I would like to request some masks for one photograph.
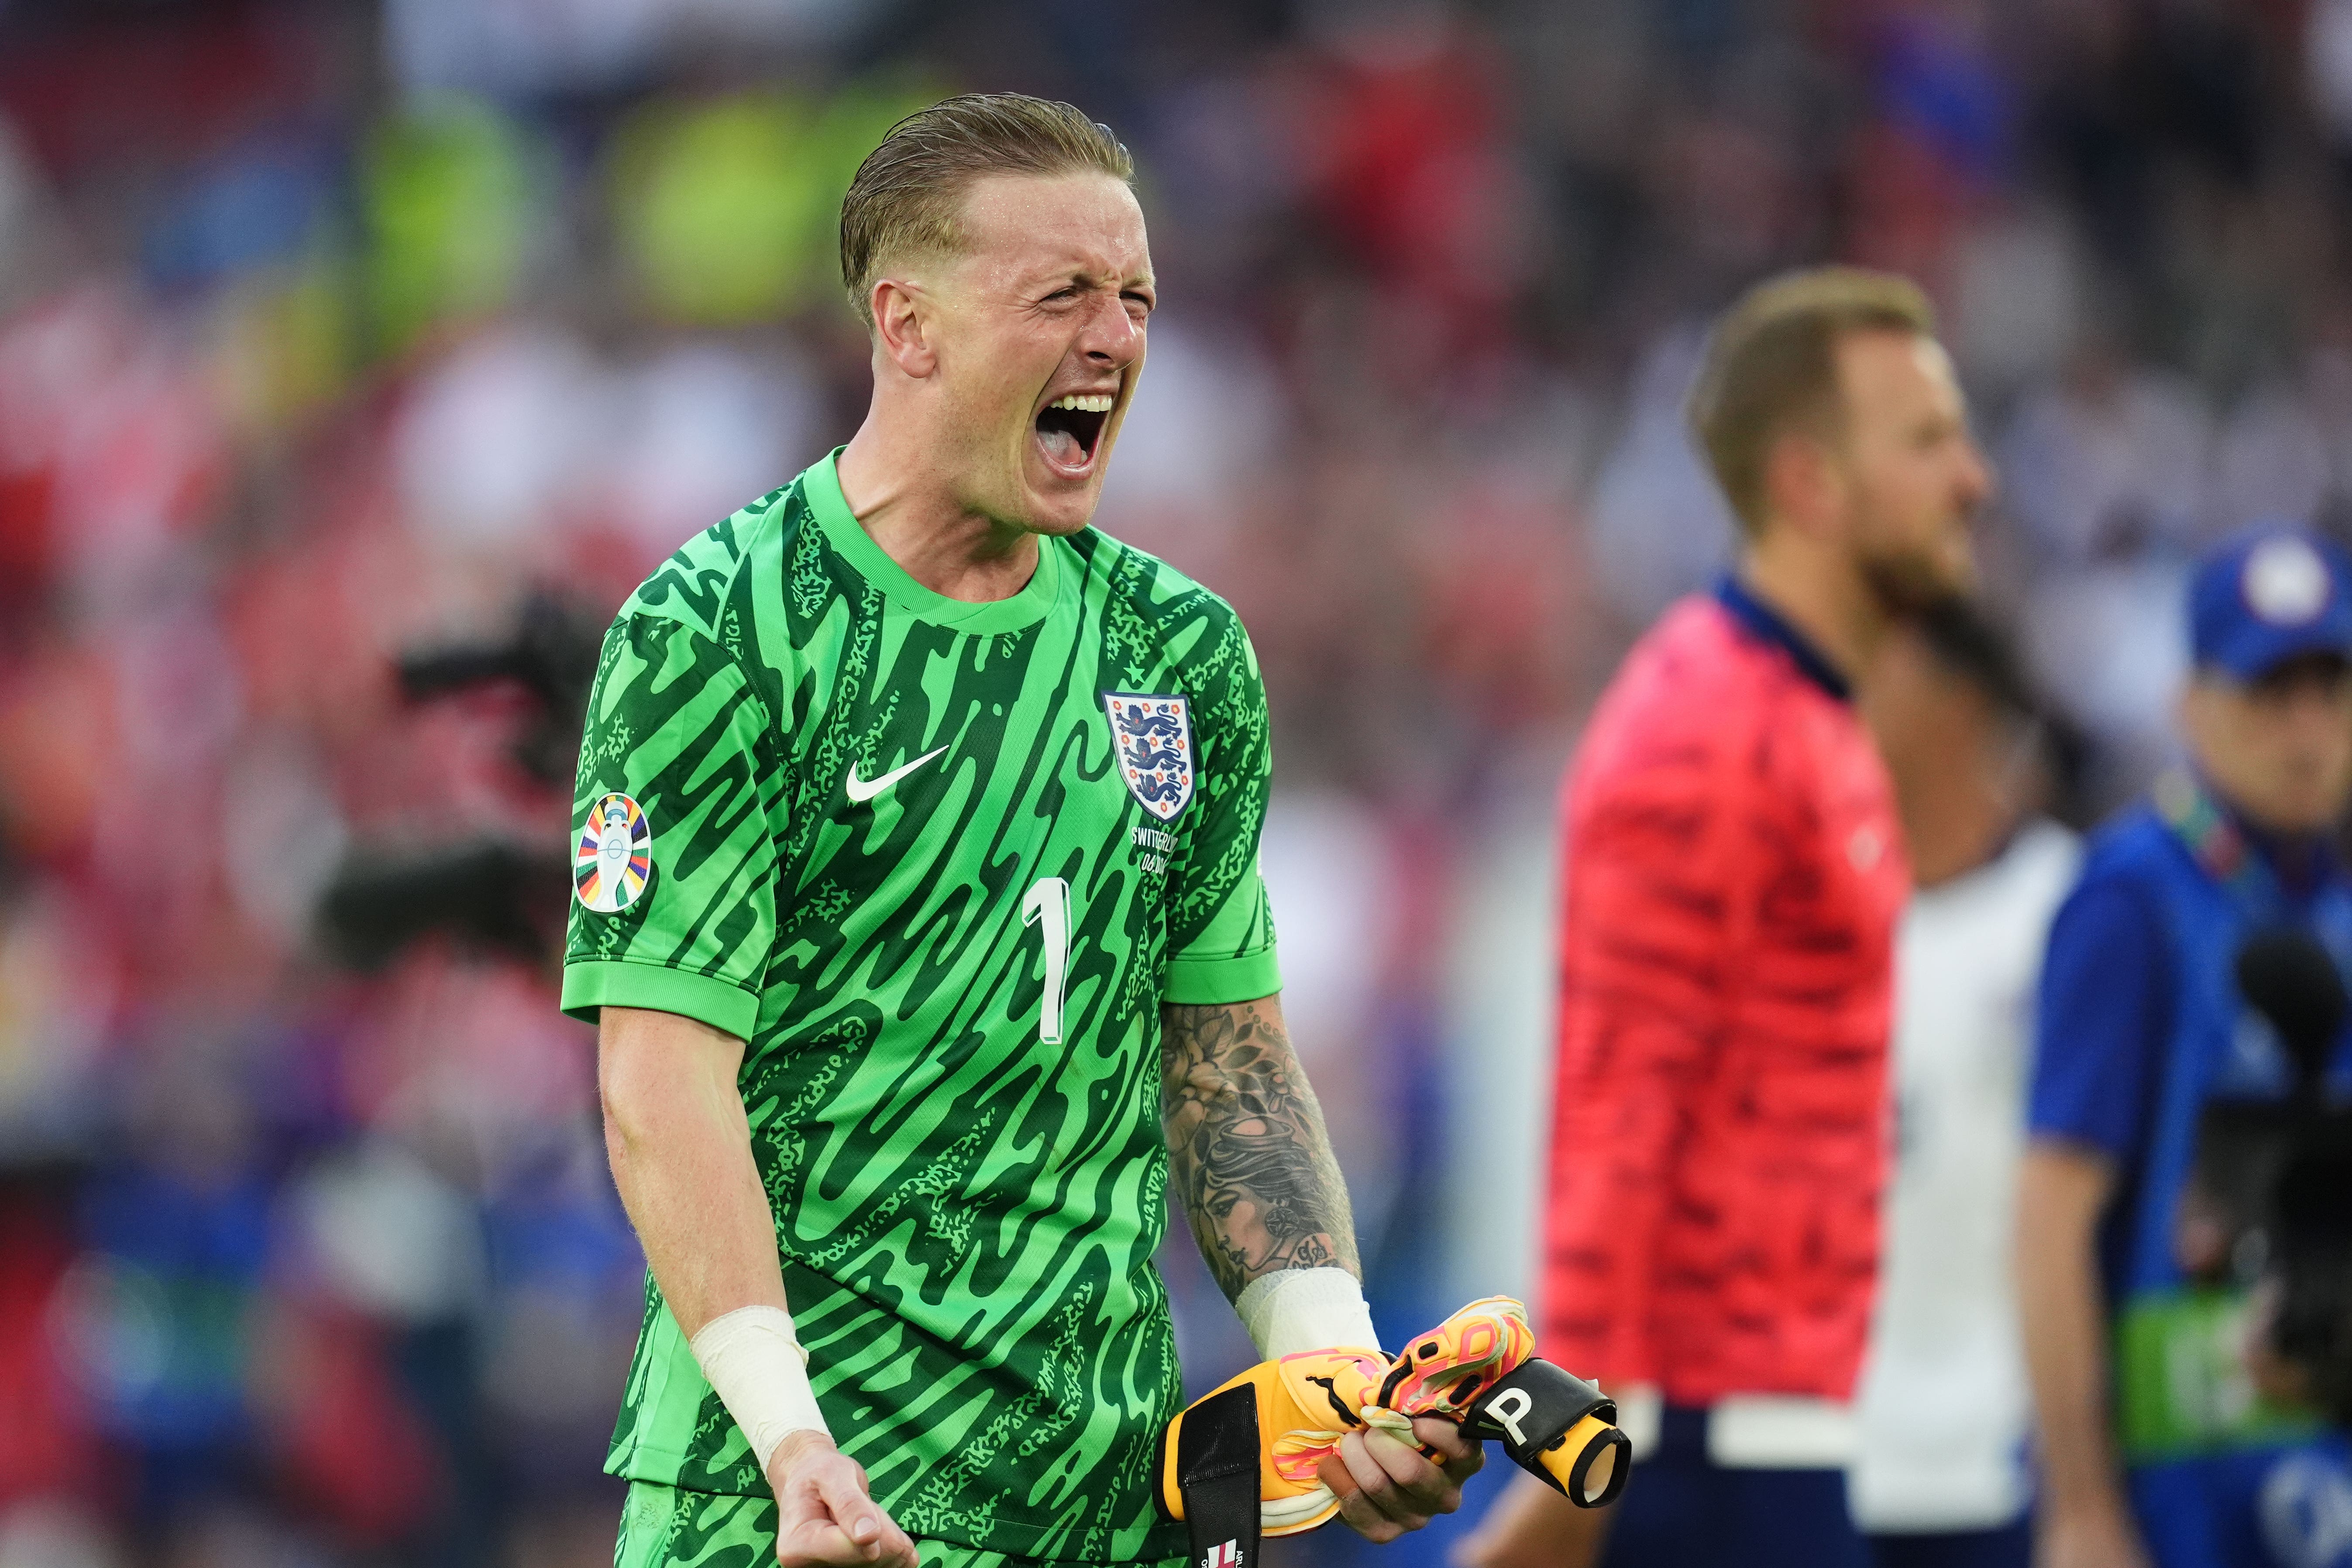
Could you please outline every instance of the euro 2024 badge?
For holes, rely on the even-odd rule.
[[[597,912],[617,912],[632,905],[643,892],[651,870],[651,834],[646,813],[631,796],[617,792],[604,795],[593,804],[575,842],[574,870],[576,894],[583,907]]]
[[[1188,703],[1183,697],[1107,692],[1104,699],[1110,723],[1118,772],[1129,791],[1142,805],[1162,822],[1172,821],[1187,805],[1194,795],[1195,773]]]

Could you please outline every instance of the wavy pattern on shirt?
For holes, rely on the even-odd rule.
[[[1057,542],[1058,595],[1041,620],[1014,631],[969,632],[908,613],[843,559],[796,483],[696,540],[645,584],[615,622],[592,706],[577,811],[610,789],[634,794],[654,825],[654,873],[639,902],[613,916],[573,908],[569,963],[657,963],[757,994],[758,1015],[740,1080],[811,1375],[837,1439],[870,1471],[877,1496],[911,1532],[1027,1555],[1098,1563],[1180,1552],[1182,1541],[1151,1521],[1152,1436],[1181,1397],[1164,1292],[1149,1261],[1164,1228],[1165,1158],[1156,1105],[1157,1014],[1169,957],[1252,953],[1273,941],[1255,865],[1269,773],[1265,700],[1246,637],[1227,605],[1151,558],[1092,532]],[[657,1291],[651,1289],[612,1466],[629,1476],[715,1493],[764,1489],[745,1443],[694,1368]],[[1192,706],[1197,796],[1165,825],[1132,800],[1116,768],[1103,691],[1179,693]],[[1045,877],[1068,883],[1070,921],[1063,1041],[1042,1042],[1042,928],[1024,923],[1024,896]],[[869,781],[941,747],[946,751],[864,804],[846,799],[850,769]]]
[[[774,1568],[777,1507],[771,1498],[704,1493],[639,1483],[630,1488],[614,1558],[614,1568]],[[1030,1568],[1035,1559],[950,1545],[934,1539],[916,1538],[920,1568]],[[1131,1568],[1179,1568],[1181,1558],[1135,1564]]]

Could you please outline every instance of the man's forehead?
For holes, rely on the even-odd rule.
[[[1958,380],[1956,368],[1949,353],[1943,344],[1935,337],[1922,333],[1913,335],[1909,347],[1913,361],[1925,376],[1938,386],[1958,392]]]
[[[2343,655],[2329,649],[2317,649],[2286,658],[2251,679],[2234,679],[2223,671],[2215,671],[2216,678],[2242,692],[2253,696],[2280,695],[2312,686],[2331,685],[2341,681],[2352,668]]]
[[[1959,402],[1961,394],[1956,370],[1948,352],[1935,337],[1925,333],[1875,328],[1850,332],[1836,344],[1839,379],[1850,391],[1865,391],[1865,400],[1909,392],[1922,393],[1936,403]]]
[[[960,216],[967,255],[1028,272],[1073,271],[1127,279],[1150,277],[1150,268],[1145,226],[1139,206],[1125,183],[1107,174],[1081,174],[1049,176],[1008,174],[985,175],[972,182],[964,195]]]
[[[1837,338],[1835,351],[1839,359],[1851,368],[1902,373],[1915,370],[1926,375],[1950,377],[1950,360],[1940,343],[1931,335],[1897,327],[1873,325],[1850,329]]]

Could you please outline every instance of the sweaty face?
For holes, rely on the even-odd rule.
[[[1971,590],[1977,579],[1970,521],[1992,491],[1991,474],[1969,429],[1965,403],[1948,355],[1934,340],[1898,331],[1876,331],[1850,334],[1837,347],[1845,428],[1835,458],[1844,482],[1847,535],[1866,576],[1892,609],[1909,612]]]
[[[2182,698],[2181,717],[2190,751],[2207,776],[2228,800],[2261,827],[2289,834],[2318,833],[2333,826],[2352,797],[2352,667],[2332,655],[2319,654],[2291,661],[2255,682],[2242,685],[2214,672],[2200,673]]]
[[[967,248],[939,268],[932,324],[953,470],[968,509],[1030,531],[1064,536],[1084,528],[1096,510],[1108,461],[1145,356],[1147,321],[1156,299],[1141,211],[1127,184],[1106,174],[993,175],[973,182],[960,217]]]

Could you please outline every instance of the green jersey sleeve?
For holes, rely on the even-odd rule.
[[[1208,659],[1193,673],[1192,686],[1199,774],[1189,823],[1182,824],[1181,848],[1171,868],[1170,956],[1161,995],[1169,1003],[1206,1005],[1255,1000],[1281,989],[1273,920],[1259,867],[1259,851],[1271,777],[1270,727],[1264,689],[1254,650],[1237,618],[1228,619]]]
[[[608,634],[590,704],[579,769],[572,841],[574,897],[570,912],[562,1004],[570,1015],[593,1023],[605,1004],[677,1013],[746,1039],[753,1030],[775,933],[775,818],[782,800],[778,731],[737,658],[690,625],[626,610]]]

